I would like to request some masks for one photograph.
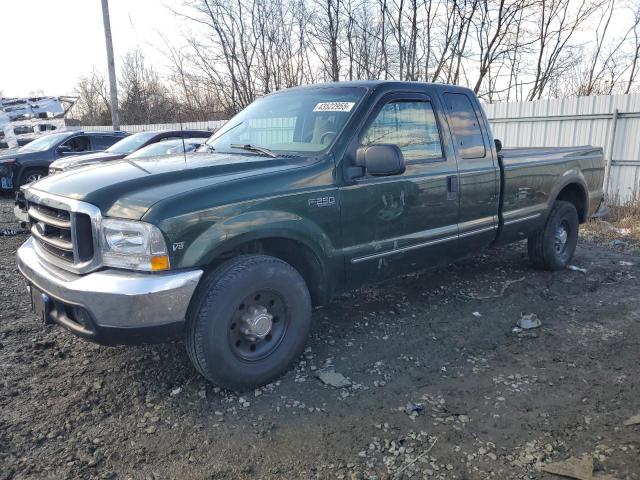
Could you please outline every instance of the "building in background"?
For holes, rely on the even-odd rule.
[[[56,97],[1,98],[0,99],[0,149],[15,148],[26,144],[37,137],[55,130],[63,130],[67,127],[65,117],[77,101],[77,97],[63,96]]]

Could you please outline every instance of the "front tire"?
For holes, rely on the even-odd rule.
[[[30,168],[25,170],[22,174],[18,183],[18,187],[34,182],[38,180],[47,175],[47,171],[43,169],[37,168]]]
[[[577,245],[579,225],[579,220],[576,208],[572,203],[564,201],[555,201],[544,227],[534,235],[528,239],[528,253],[531,261],[536,268],[554,271],[565,269],[573,257]]]
[[[309,291],[303,278],[292,266],[277,258],[264,255],[242,255],[224,263],[205,278],[194,296],[187,316],[186,345],[188,354],[195,368],[208,380],[226,389],[237,391],[245,391],[268,383],[281,376],[302,352],[307,339],[311,322],[311,301]]]

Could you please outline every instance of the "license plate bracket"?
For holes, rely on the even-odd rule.
[[[51,311],[51,300],[49,296],[45,293],[41,291],[36,287],[30,285],[31,298],[31,302],[32,310],[41,321],[45,324],[49,324],[53,323],[50,315]]]

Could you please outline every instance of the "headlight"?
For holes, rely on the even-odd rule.
[[[168,254],[163,235],[159,229],[153,225],[143,222],[137,221],[110,219],[103,219],[102,224],[102,253],[103,265],[136,270],[155,271],[167,270],[170,266]]]

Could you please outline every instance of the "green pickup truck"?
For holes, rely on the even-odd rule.
[[[284,90],[261,97],[228,122],[195,153],[171,157],[106,162],[47,177],[23,188],[32,235],[18,251],[18,266],[27,281],[34,309],[45,323],[56,322],[82,338],[105,344],[142,343],[182,337],[194,366],[207,379],[228,389],[244,390],[270,382],[286,371],[303,349],[310,329],[312,308],[326,303],[335,295],[368,282],[453,261],[486,248],[526,239],[533,266],[554,270],[566,267],[576,247],[579,224],[586,221],[601,203],[604,168],[601,147],[505,149],[494,139],[481,106],[472,91],[457,86],[387,81],[322,84]]]

